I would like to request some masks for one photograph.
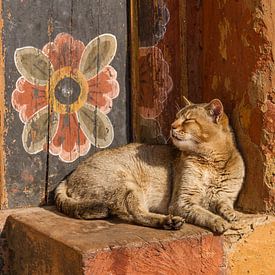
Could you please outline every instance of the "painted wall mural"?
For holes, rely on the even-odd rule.
[[[147,1],[141,0],[139,3],[139,11],[140,15],[139,26],[139,102],[139,114],[141,117],[140,122],[141,140],[150,143],[166,143],[167,138],[162,133],[161,124],[159,121],[159,117],[162,113],[168,104],[167,100],[169,95],[173,88],[173,81],[171,76],[168,62],[166,60],[161,48],[161,42],[165,36],[170,18],[170,13],[166,1],[161,0]]]
[[[4,62],[2,88],[2,115],[3,151],[2,174],[0,203],[2,207],[12,208],[36,206],[53,203],[53,191],[59,182],[76,168],[80,162],[106,147],[111,148],[121,146],[129,142],[131,136],[129,124],[130,101],[128,51],[128,8],[126,0],[115,1],[111,0],[50,0],[46,1],[30,0],[14,0],[10,1],[2,1],[2,58]]]
[[[20,119],[24,124],[22,135],[22,141],[25,151],[30,154],[36,154],[48,147],[50,154],[58,156],[64,162],[73,162],[80,156],[84,156],[89,152],[91,145],[101,149],[107,147],[112,143],[114,136],[113,126],[107,115],[111,110],[113,105],[113,99],[119,95],[119,84],[117,80],[117,72],[110,64],[115,56],[117,48],[117,41],[114,35],[107,33],[97,36],[85,46],[83,42],[75,39],[69,33],[59,33],[53,41],[48,43],[41,50],[30,46],[16,49],[14,56],[14,61],[17,69],[21,76],[16,83],[16,87],[12,94],[12,106],[19,114]]]
[[[145,0],[139,0],[139,12],[141,20],[139,24],[140,31],[142,30],[139,34],[140,47],[146,47],[156,45],[159,41],[163,39],[167,30],[167,25],[170,20],[170,13],[165,0],[155,0],[151,1]]]
[[[181,17],[183,16],[185,8],[184,1],[162,0],[155,0],[151,1],[143,0],[139,0],[138,22],[139,48],[138,71],[139,85],[136,94],[139,117],[136,119],[139,126],[136,136],[142,141],[150,143],[167,143],[169,139],[169,129],[176,112],[176,106],[181,104],[180,95],[183,89],[182,75],[183,75],[184,50],[180,42],[180,38],[183,33]]]
[[[146,119],[155,119],[161,114],[164,109],[167,98],[173,87],[173,81],[169,73],[169,65],[165,60],[162,53],[161,49],[155,46],[151,47],[139,47],[139,65],[140,63],[139,79],[141,84],[140,87],[140,103],[139,112],[142,117]]]

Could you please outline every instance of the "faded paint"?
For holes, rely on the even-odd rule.
[[[186,28],[184,20],[186,16],[185,11],[185,1],[149,1],[141,0],[138,5],[139,49],[138,65],[136,69],[138,73],[138,76],[132,71],[132,77],[136,82],[137,76],[139,80],[139,89],[134,88],[133,94],[134,128],[133,126],[135,141],[147,141],[159,130],[153,127],[149,133],[149,130],[141,132],[143,119],[155,119],[160,126],[163,136],[168,140],[170,125],[177,111],[176,104],[181,105],[181,95],[187,93],[186,58],[186,45],[185,36]],[[138,112],[140,117],[136,116]],[[156,142],[160,142],[157,138]],[[131,35],[138,35],[136,33]]]
[[[3,43],[3,39],[2,35],[3,31],[3,26],[4,22],[2,16],[2,1],[0,1],[0,209],[6,208],[7,206],[7,195],[5,183],[5,154],[4,145],[5,125],[5,120],[4,118],[6,109],[4,104],[5,100],[5,76],[4,78],[5,71],[4,54]]]
[[[221,10],[223,8],[227,1],[228,0],[218,0],[218,6]]]
[[[247,47],[251,46],[250,45],[245,34],[242,34],[241,36],[241,40],[243,44],[243,46]]]
[[[213,90],[217,90],[219,83],[219,77],[216,75],[214,75],[212,80],[212,84],[211,87]]]
[[[230,25],[228,19],[224,17],[222,21],[219,22],[218,26],[220,33],[220,38],[219,51],[222,57],[226,60],[227,60],[227,45],[226,40],[230,31]]]
[[[197,83],[198,87],[203,87],[202,92],[203,101],[208,101],[216,97],[221,99],[224,104],[225,110],[229,115],[233,128],[236,133],[238,144],[245,160],[247,173],[245,183],[239,198],[238,206],[243,209],[253,211],[267,211],[275,214],[274,198],[271,186],[275,186],[273,173],[274,169],[274,104],[275,68],[274,60],[275,52],[275,34],[273,29],[275,18],[273,11],[275,7],[275,1],[265,0],[254,1],[250,0],[242,1],[218,1],[204,2],[203,7],[203,22],[201,26],[203,30],[202,55],[203,78],[201,83]]]
[[[231,82],[229,77],[227,75],[224,80],[224,86],[227,91],[230,91],[231,89]]]
[[[111,129],[108,133],[108,143],[113,142],[110,146],[115,147],[127,143],[129,139],[128,114],[129,108],[128,104],[129,94],[126,90],[128,79],[125,75],[127,55],[127,14],[126,1],[116,1],[108,0],[99,2],[94,0],[72,1],[67,1],[65,6],[59,1],[51,1],[52,5],[45,1],[27,1],[16,0],[12,1],[1,1],[3,8],[1,15],[4,21],[3,34],[5,39],[2,50],[5,54],[5,63],[0,76],[6,79],[0,80],[1,98],[1,115],[5,114],[5,121],[1,116],[1,137],[2,147],[1,154],[6,154],[6,159],[1,165],[1,188],[7,188],[8,207],[12,208],[39,205],[44,203],[50,197],[50,193],[60,181],[76,167],[78,161],[71,163],[61,161],[56,155],[62,156],[62,158],[71,161],[80,156],[86,157],[100,149],[92,147],[85,134],[91,133],[90,137],[98,147],[102,147],[102,142],[91,135],[105,137],[103,131],[108,132],[101,118],[97,120],[95,128],[99,128],[100,135],[93,130],[90,123],[96,115],[91,116],[84,133],[79,131],[79,120],[75,113],[67,119],[64,114],[59,114],[59,127],[64,126],[63,130],[58,127],[54,142],[55,148],[47,146],[49,142],[54,140],[47,136],[48,128],[53,129],[53,123],[41,118],[40,123],[32,126],[40,126],[45,121],[45,127],[38,127],[34,130],[31,126],[24,129],[27,137],[22,144],[22,135],[25,124],[21,122],[17,112],[11,107],[12,93],[16,88],[16,81],[22,73],[30,81],[39,79],[41,73],[45,74],[42,80],[45,97],[41,98],[38,89],[30,89],[26,82],[21,82],[27,95],[20,90],[16,95],[22,109],[35,111],[27,114],[31,116],[36,112],[41,109],[39,105],[43,99],[47,108],[49,102],[45,90],[45,83],[48,82],[49,72],[39,72],[33,69],[37,64],[31,64],[31,58],[27,58],[25,64],[21,63],[26,70],[22,72],[22,66],[16,69],[18,62],[14,63],[14,54],[17,48],[25,48],[29,45],[37,49],[37,54],[44,44],[48,45],[47,59],[50,53],[55,72],[66,62],[67,66],[75,64],[76,59],[80,61],[84,49],[91,39],[102,34],[113,34],[119,42],[114,60],[109,51],[107,61],[112,61],[113,70],[108,64],[102,64],[106,54],[102,54],[101,49],[107,50],[108,46],[97,43],[99,40],[95,40],[91,48],[93,54],[87,52],[88,63],[82,65],[86,71],[87,66],[99,59],[95,67],[96,74],[85,75],[93,92],[90,101],[100,99],[97,105],[99,109],[105,106],[104,113],[108,112],[108,125]],[[59,45],[62,51],[58,53],[55,38],[61,33],[70,33],[77,38],[67,40],[62,35]],[[26,153],[23,146],[28,147],[35,139],[39,145],[31,154]],[[81,120],[87,121],[86,116],[88,108],[81,108]],[[110,91],[111,97],[100,96],[97,89],[105,92]],[[21,173],[27,168],[32,177]],[[100,21],[100,31],[98,24],[93,24],[98,17]],[[113,103],[111,99],[118,95],[119,90],[119,96]],[[104,65],[104,71],[96,66]],[[115,132],[114,139],[109,138],[113,132]],[[0,190],[2,196],[5,196],[4,191]],[[100,35],[101,43],[105,39]],[[39,60],[45,63],[45,57]],[[115,13],[114,17],[107,16]],[[56,115],[49,118],[56,119]],[[99,127],[98,120],[103,127]],[[49,150],[55,153],[50,155]],[[6,199],[2,197],[1,203]],[[119,87],[114,82],[119,82]],[[64,103],[63,98],[58,98]],[[29,116],[24,122],[29,121]],[[98,52],[99,58],[95,58]],[[32,12],[37,10],[41,12]],[[5,88],[3,84],[5,80]]]

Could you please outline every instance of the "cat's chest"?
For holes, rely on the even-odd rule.
[[[212,202],[211,201],[216,199],[221,196],[221,194],[225,192],[227,190],[226,183],[227,179],[227,175],[226,174],[222,174],[217,171],[213,169],[211,170],[206,170],[201,176],[201,180],[204,184],[203,187],[204,191],[202,195],[204,195],[206,201]]]

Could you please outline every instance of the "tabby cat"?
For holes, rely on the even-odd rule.
[[[244,176],[244,164],[241,156],[236,147],[232,131],[220,100],[214,99],[210,103],[194,104],[186,99],[186,106],[177,113],[175,121],[171,125],[170,135],[174,145],[157,145],[131,144],[117,148],[103,150],[93,155],[81,163],[73,173],[56,188],[55,197],[57,208],[62,212],[70,216],[85,219],[99,219],[111,216],[116,216],[124,220],[145,226],[158,227],[168,229],[179,229],[185,221],[190,223],[208,228],[214,232],[221,233],[230,228],[232,222],[239,218],[233,206],[241,188]]]

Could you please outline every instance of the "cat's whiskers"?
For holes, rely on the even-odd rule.
[[[169,136],[166,140],[165,138],[165,143],[168,143],[171,138],[171,135],[169,135]]]
[[[177,102],[175,102],[175,106],[178,113],[181,109]]]

